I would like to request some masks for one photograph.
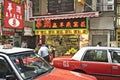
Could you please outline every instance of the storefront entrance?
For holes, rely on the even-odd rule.
[[[23,36],[22,39],[22,41],[25,40],[27,41],[27,44],[28,48],[34,49],[36,46],[36,36]]]
[[[73,49],[78,50],[79,49],[80,41],[80,35],[48,35],[46,36],[45,37],[45,43],[54,47],[56,51],[56,55],[58,56],[62,55],[66,55],[64,54],[68,52],[66,51],[70,51],[68,50]]]

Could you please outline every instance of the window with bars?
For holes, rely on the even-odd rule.
[[[113,5],[107,5],[108,12],[109,10],[113,10]]]
[[[120,27],[120,16],[119,18],[120,14],[120,4],[118,4],[116,9],[117,17],[118,15],[116,23],[117,27]],[[117,2],[120,2],[120,0],[117,0]]]
[[[74,0],[48,0],[48,13],[63,13],[70,12],[74,11]],[[53,5],[54,5],[54,6],[53,7]]]
[[[97,5],[96,10],[99,11],[113,11],[114,9],[114,0],[97,0]]]
[[[117,26],[120,26],[120,17],[118,17],[117,20]]]
[[[41,9],[40,4],[40,0],[32,0],[33,8],[32,6],[33,15],[40,14]]]
[[[117,5],[117,15],[120,15],[120,5]]]
[[[97,3],[100,3],[101,1],[102,0],[97,0]]]

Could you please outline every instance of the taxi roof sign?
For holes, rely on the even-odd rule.
[[[13,46],[10,44],[4,44],[3,47],[3,49],[11,49]]]

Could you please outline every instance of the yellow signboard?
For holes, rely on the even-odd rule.
[[[120,29],[117,29],[116,32],[116,37],[117,47],[120,47]]]
[[[0,8],[0,19],[2,19],[2,15],[1,10]]]
[[[61,35],[74,34],[88,34],[88,30],[35,30],[35,35]]]

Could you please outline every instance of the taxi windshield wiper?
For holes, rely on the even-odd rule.
[[[31,77],[29,77],[24,80],[33,80],[35,78]]]

